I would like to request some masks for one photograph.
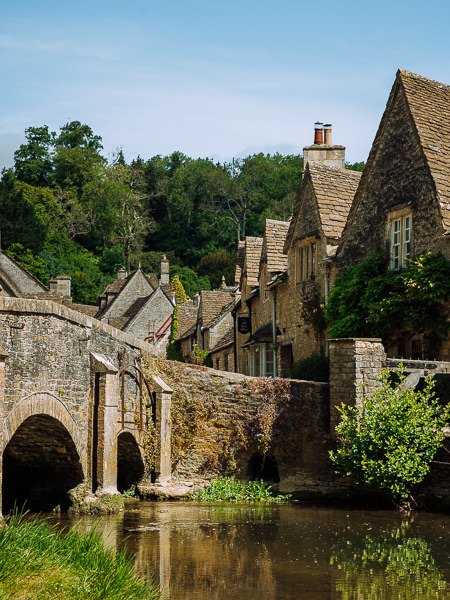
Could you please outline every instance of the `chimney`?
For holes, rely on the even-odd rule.
[[[332,145],[332,125],[330,124],[325,124],[324,127],[324,144],[327,145]]]
[[[71,277],[69,276],[62,275],[57,277],[49,282],[50,291],[59,295],[69,298],[71,297]]]
[[[332,144],[332,136],[331,134],[332,126],[328,123],[324,125],[321,121],[314,124],[314,144],[303,148],[303,156],[304,168],[308,164],[335,168],[341,170],[345,169],[345,147],[341,145]]]
[[[321,122],[316,122],[314,125],[314,143],[315,145],[319,145],[323,144],[323,123]]]
[[[117,275],[117,279],[119,280],[123,280],[127,278],[127,271],[122,267],[118,269]]]
[[[169,262],[166,256],[167,255],[163,255],[160,265],[160,285],[169,285]]]

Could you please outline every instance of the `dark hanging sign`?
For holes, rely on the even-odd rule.
[[[244,334],[250,333],[251,329],[251,321],[250,317],[238,317],[238,329],[239,333]]]

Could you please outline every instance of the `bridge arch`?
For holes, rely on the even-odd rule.
[[[2,509],[6,513],[16,505],[20,508],[24,506],[31,511],[49,511],[59,506],[64,510],[70,505],[68,491],[82,482],[84,478],[82,463],[83,456],[81,440],[74,419],[60,399],[51,394],[43,393],[36,393],[25,398],[18,403],[5,420],[3,446],[2,485]]]
[[[117,490],[122,493],[140,482],[144,475],[145,469],[143,454],[143,448],[138,442],[135,436],[129,430],[123,430],[118,434],[117,453]]]

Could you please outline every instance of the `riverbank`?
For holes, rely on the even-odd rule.
[[[156,586],[149,583],[135,573],[132,560],[123,552],[117,552],[105,549],[95,529],[83,534],[72,531],[61,533],[53,526],[40,519],[25,520],[23,517],[11,516],[0,530],[0,600],[13,599],[18,600],[32,598],[67,600],[98,600],[111,597],[117,600],[156,600],[159,596]]]

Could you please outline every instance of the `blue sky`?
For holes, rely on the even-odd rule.
[[[333,142],[346,145],[348,161],[366,159],[398,67],[450,84],[450,38],[448,31],[450,4],[444,0],[355,2],[283,0],[276,2],[245,0],[222,3],[212,1],[89,1],[65,2],[24,0],[2,3],[0,22],[0,74],[2,85],[0,100],[0,168],[13,163],[13,152],[23,140],[25,127],[47,124],[53,131],[72,119],[87,123],[102,137],[106,156],[121,146],[128,160],[140,154],[144,158],[179,150],[193,157],[208,156],[221,161],[255,152],[301,152],[303,146],[312,142],[314,120],[333,123]]]

